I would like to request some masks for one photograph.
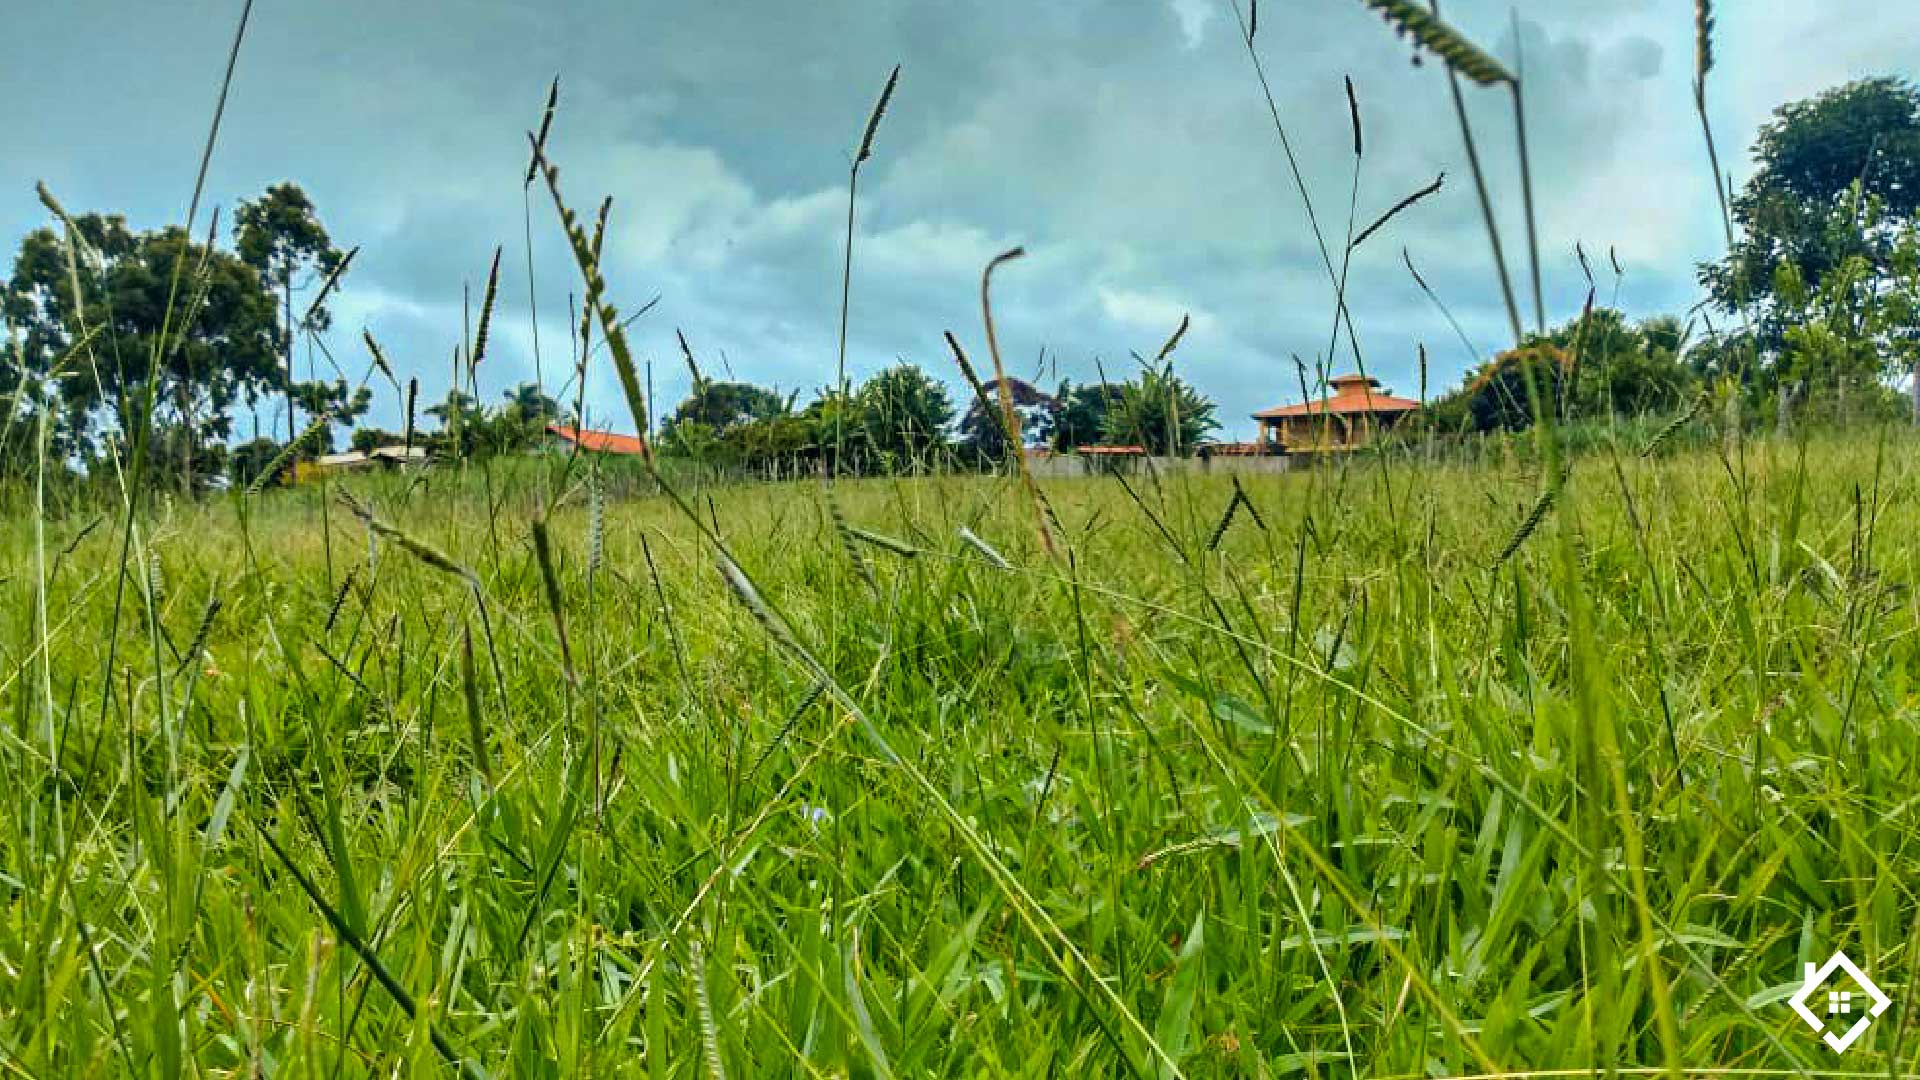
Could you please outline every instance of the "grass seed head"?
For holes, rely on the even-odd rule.
[[[892,70],[869,118],[856,156],[855,165],[863,163],[871,157],[874,142],[878,128],[887,109],[898,82],[901,67],[896,64]]]
[[[1482,86],[1515,83],[1515,78],[1502,65],[1464,35],[1412,0],[1360,0],[1363,4],[1377,12],[1401,35],[1411,37],[1417,44],[1446,61],[1453,70]]]

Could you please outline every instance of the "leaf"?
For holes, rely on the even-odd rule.
[[[1165,1056],[1158,1060],[1157,1075],[1164,1078],[1176,1075],[1176,1071],[1168,1064],[1169,1060],[1176,1065],[1186,1057],[1191,1037],[1193,1005],[1198,992],[1203,964],[1204,927],[1205,915],[1203,911],[1197,914],[1177,957],[1174,974],[1171,980],[1155,1026],[1154,1037]]]
[[[883,1044],[880,1039],[860,987],[858,972],[859,958],[857,933],[849,945],[843,966],[845,986],[854,1016],[858,1036],[877,1075],[884,1078],[891,1078],[893,1074]]]
[[[243,745],[230,771],[228,779],[211,813],[204,835],[204,850],[212,850],[221,839],[236,802],[238,792],[244,780],[250,757],[250,748]]]

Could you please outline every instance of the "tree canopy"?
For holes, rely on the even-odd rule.
[[[322,295],[301,315],[299,327],[295,325],[294,296],[322,278],[343,271],[346,255],[336,249],[309,196],[295,183],[271,185],[261,197],[241,203],[235,213],[234,234],[239,258],[257,271],[263,281],[280,292],[282,310],[278,343],[289,391],[287,402],[288,440],[298,432],[294,408],[299,399],[290,390],[294,379],[293,343],[298,329],[326,330],[332,323]]]
[[[1170,363],[1163,366],[1146,365],[1137,380],[1121,385],[1106,407],[1102,422],[1104,440],[1111,444],[1141,446],[1153,455],[1178,455],[1191,452],[1211,432],[1218,429],[1215,403],[1176,376]]]
[[[1719,308],[1730,312],[1747,308],[1756,315],[1762,350],[1776,350],[1782,342],[1790,313],[1776,310],[1778,268],[1790,264],[1804,284],[1816,289],[1826,275],[1858,257],[1876,277],[1888,269],[1899,232],[1911,227],[1920,205],[1920,91],[1903,79],[1884,76],[1862,79],[1780,107],[1761,129],[1752,149],[1757,169],[1732,201],[1731,211],[1740,233],[1726,260],[1701,267],[1700,278]]]
[[[155,426],[182,426],[182,447],[229,438],[232,408],[286,384],[275,359],[276,324],[273,299],[253,270],[233,255],[193,241],[178,227],[135,233],[121,217],[88,214],[72,221],[78,241],[70,264],[67,238],[47,228],[24,237],[0,303],[15,332],[15,344],[0,357],[0,391],[23,386],[25,410],[50,410],[56,417],[54,452],[87,462],[99,452],[98,435],[108,428],[130,431],[140,402],[152,390]],[[175,264],[182,270],[176,290]]]

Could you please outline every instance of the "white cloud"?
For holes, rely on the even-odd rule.
[[[1211,333],[1216,325],[1215,317],[1208,312],[1199,310],[1171,295],[1157,292],[1103,286],[1096,290],[1100,308],[1107,318],[1125,327],[1146,334],[1159,333],[1163,338],[1171,336],[1183,318],[1190,318],[1189,338],[1202,338]]]
[[[1215,14],[1215,6],[1211,0],[1170,0],[1173,12],[1178,21],[1187,49],[1196,48],[1203,42],[1207,28]]]

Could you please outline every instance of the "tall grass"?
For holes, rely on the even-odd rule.
[[[870,550],[874,590],[819,586],[847,556],[804,485],[715,490],[731,561],[754,567],[753,583],[712,573],[701,529],[653,499],[601,507],[598,614],[586,618],[592,506],[558,508],[544,523],[546,555],[488,566],[478,478],[415,493],[405,527],[379,526],[398,558],[341,551],[359,585],[327,589],[321,538],[292,499],[174,508],[154,622],[192,664],[197,683],[116,680],[104,728],[87,716],[111,607],[113,537],[87,536],[37,604],[6,606],[1,694],[23,718],[52,703],[70,749],[56,763],[13,738],[4,751],[22,801],[0,836],[9,914],[0,943],[9,1060],[31,1075],[123,1070],[163,1053],[162,1015],[202,1070],[280,1066],[367,1075],[446,1052],[498,1076],[565,1059],[581,1070],[672,1069],[711,1050],[730,1074],[1016,1072],[1031,1060],[1111,1071],[1414,1073],[1711,1063],[1774,1069],[1818,1060],[1782,999],[1804,960],[1843,945],[1889,985],[1908,982],[1912,836],[1902,812],[1916,621],[1911,552],[1873,539],[1912,528],[1910,457],[1856,438],[1751,444],[1746,515],[1695,513],[1737,497],[1713,450],[1619,460],[1621,484],[1564,488],[1568,563],[1531,513],[1531,467],[1390,465],[1392,485],[1343,483],[1305,519],[1272,517],[1309,492],[1310,476],[1168,486],[1160,532],[1105,479],[1045,483],[1072,575],[1046,557],[1019,495],[995,478],[841,482],[848,538]],[[603,813],[586,826],[588,745],[567,722],[567,655],[605,703]],[[462,659],[475,579],[493,621],[498,668]],[[20,523],[5,538],[0,575],[31,593],[35,545]],[[1857,1049],[1857,1067],[1901,1071],[1914,1065],[1892,1026]],[[837,662],[785,660],[845,619]],[[34,872],[57,819],[70,840],[63,874]],[[534,538],[538,518],[508,502],[504,536]],[[1220,508],[1243,500],[1265,527],[1218,527]],[[706,1010],[686,964],[696,941],[705,954]],[[179,725],[177,765],[165,766],[164,715]],[[1669,1005],[1658,1006],[1647,961],[1666,970]],[[49,514],[47,547],[80,526]],[[1638,835],[1642,875],[1616,845]],[[495,481],[539,489],[522,466]],[[357,501],[393,498],[374,477]],[[1612,741],[1588,741],[1603,708]]]
[[[1383,1076],[1809,1072],[1826,1051],[1783,1006],[1805,963],[1842,946],[1905,1002],[1919,967],[1912,804],[1920,617],[1915,578],[1912,436],[1892,429],[1751,439],[1700,400],[1669,422],[1568,429],[1539,414],[1541,436],[1449,451],[1394,445],[1301,475],[1040,481],[1031,473],[786,485],[712,484],[646,452],[634,468],[545,456],[412,477],[358,477],[315,499],[254,488],[197,504],[150,498],[143,432],[132,440],[116,531],[43,481],[30,513],[0,519],[0,776],[15,800],[0,822],[0,1071],[15,1075],[1117,1075]],[[594,325],[642,430],[653,405],[601,268],[607,201],[590,232],[565,201],[545,140],[557,91],[551,88],[527,178],[546,187],[584,284],[576,375],[583,379]],[[1406,3],[1367,0],[1468,79],[1518,85],[1438,17]],[[1320,242],[1336,311],[1322,382],[1344,325],[1351,252],[1433,187],[1355,231],[1363,126],[1351,83],[1354,177],[1341,265]],[[1849,1071],[1896,1076],[1920,1068],[1905,1005],[1849,1053]],[[890,76],[852,164],[838,372],[843,387],[855,192],[895,80]],[[498,291],[496,249],[473,341],[455,354],[452,386],[476,387]],[[1021,444],[992,314],[991,273],[982,273],[982,316],[1009,444]],[[1264,86],[1251,4],[1241,31]],[[985,391],[952,335],[947,340],[977,397]],[[123,621],[144,630],[144,649],[122,648]],[[373,367],[400,386],[370,333]]]

